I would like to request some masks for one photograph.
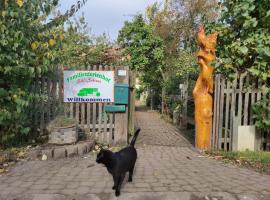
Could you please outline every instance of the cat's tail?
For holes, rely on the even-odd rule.
[[[141,129],[139,127],[134,134],[134,135],[130,143],[130,146],[134,146],[139,133]]]

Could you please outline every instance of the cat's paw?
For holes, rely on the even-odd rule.
[[[128,182],[132,182],[132,178],[130,178],[129,177]]]
[[[114,190],[117,188],[114,186],[111,188]]]
[[[115,196],[120,196],[120,191],[115,191]]]

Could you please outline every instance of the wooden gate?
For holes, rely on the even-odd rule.
[[[256,80],[250,80],[250,78],[244,74],[232,81],[230,81],[223,76],[219,74],[215,76],[214,105],[213,114],[212,140],[211,142],[214,149],[232,150],[232,144],[234,129],[232,128],[236,125],[238,126],[245,125],[253,125],[254,121],[252,117],[252,107],[254,103],[264,98],[269,98],[269,93],[264,94],[261,90],[263,83]],[[251,88],[245,87],[251,82],[249,81],[253,81],[255,88]]]
[[[77,119],[80,128],[84,130],[86,133],[94,135],[99,142],[110,143],[126,143],[128,138],[128,106],[125,113],[106,113],[104,110],[104,106],[111,103],[63,103],[63,76],[62,72],[59,72],[52,77],[44,77],[37,79],[33,87],[36,94],[40,96],[40,100],[34,102],[33,107],[33,125],[39,129],[41,135],[43,134],[47,124],[57,115],[61,113],[73,118]],[[88,70],[94,70],[98,71],[107,70],[114,70],[116,75],[118,70],[126,70],[127,72],[125,77],[115,75],[115,82],[120,83],[129,83],[129,71],[127,67],[117,67],[117,68],[106,66],[95,66],[85,69]],[[133,99],[133,96],[129,97]]]

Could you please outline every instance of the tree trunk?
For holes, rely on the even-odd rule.
[[[151,106],[151,110],[153,110],[153,100],[154,94],[153,93],[153,89],[151,89],[150,92],[151,97],[151,101],[150,106]]]
[[[164,87],[162,87],[162,106],[161,111],[163,115],[165,112],[165,98],[166,92]]]

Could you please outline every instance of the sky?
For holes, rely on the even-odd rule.
[[[117,39],[118,31],[123,27],[125,20],[131,20],[134,15],[139,13],[143,14],[147,6],[152,4],[157,1],[158,2],[162,2],[162,0],[88,0],[86,4],[81,8],[79,12],[77,12],[75,16],[79,16],[83,13],[90,29],[91,29],[91,34],[98,35],[105,33],[109,36],[112,41]],[[63,12],[70,8],[71,5],[77,2],[77,0],[60,0],[60,10]]]

